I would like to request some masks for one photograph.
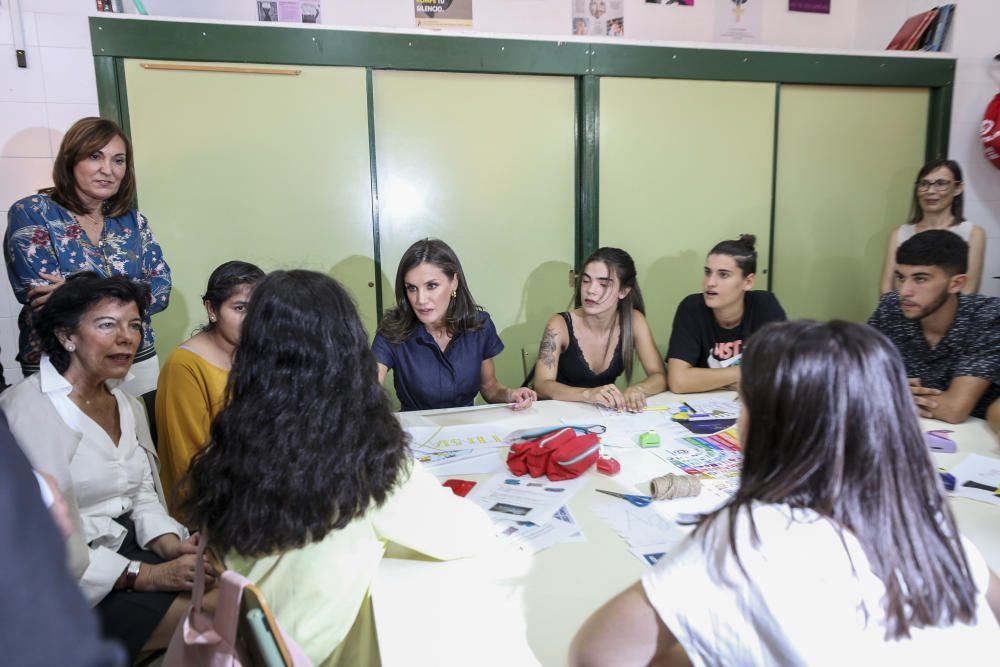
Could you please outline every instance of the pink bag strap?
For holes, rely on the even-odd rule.
[[[205,583],[204,570],[204,555],[208,540],[205,533],[201,532],[199,535],[196,557],[196,562],[191,605],[192,610],[197,613],[201,613]]]
[[[242,578],[237,576],[227,577],[224,571],[218,579],[219,595],[212,625],[222,640],[234,646],[238,626],[243,588]],[[204,555],[209,541],[204,530],[199,536],[196,558],[196,567],[190,612],[190,619],[203,618],[202,605],[205,586],[204,563]]]

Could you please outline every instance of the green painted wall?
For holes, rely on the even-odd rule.
[[[716,242],[750,232],[757,236],[761,260],[758,267],[759,288],[767,287],[775,102],[775,83],[765,83],[609,78],[600,80],[600,175],[599,179],[600,245],[625,248],[635,260],[653,334],[659,348],[665,353],[676,306],[687,294],[700,291],[705,255]]]
[[[533,360],[547,317],[564,308],[573,294],[567,283],[574,255],[575,83],[571,77],[383,71],[374,71],[374,104],[379,193],[379,227],[386,307],[393,306],[392,286],[398,261],[409,245],[423,237],[439,237],[453,247],[462,262],[473,296],[490,314],[506,347],[496,360],[499,379],[508,386],[519,386],[523,378],[521,350],[526,347]]]
[[[924,159],[929,97],[926,89],[783,85],[781,91],[777,159],[773,271],[772,286],[790,317],[823,319],[838,318],[864,322],[877,304],[878,282],[890,230],[907,220],[914,178]]]
[[[144,70],[139,61],[127,60],[125,70],[140,203],[172,269],[174,286],[169,309],[153,318],[161,360],[206,320],[200,298],[212,268],[232,258],[255,262],[266,270],[281,268],[310,268],[333,276],[345,284],[356,299],[369,332],[375,327],[374,271],[365,69],[302,66],[300,76]]]

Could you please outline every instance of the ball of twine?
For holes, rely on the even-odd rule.
[[[675,474],[671,473],[655,478],[650,482],[651,488],[651,495],[657,500],[667,500],[677,498],[698,496],[702,487],[701,480],[686,474]]]

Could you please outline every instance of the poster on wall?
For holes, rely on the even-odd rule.
[[[472,0],[414,0],[414,11],[417,27],[441,29],[439,28],[471,28],[473,24],[473,17]]]
[[[755,42],[759,40],[761,33],[763,0],[716,0],[716,38],[721,41],[742,42]]]
[[[264,22],[320,23],[320,8],[321,0],[256,0],[258,20]]]
[[[824,13],[829,14],[830,10],[831,0],[789,0],[789,11],[816,13]]]
[[[572,0],[572,34],[582,36],[597,36],[624,37],[624,0]]]
[[[646,5],[647,4],[678,5],[683,6],[694,6],[694,0],[645,0]]]

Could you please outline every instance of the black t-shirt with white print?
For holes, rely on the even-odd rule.
[[[744,314],[739,325],[731,329],[724,329],[717,323],[712,310],[705,303],[703,294],[698,293],[687,296],[678,306],[674,319],[667,356],[689,362],[693,367],[706,368],[724,368],[741,363],[743,347],[750,335],[769,322],[787,320],[786,314],[774,295],[767,291],[747,291],[744,296]]]

